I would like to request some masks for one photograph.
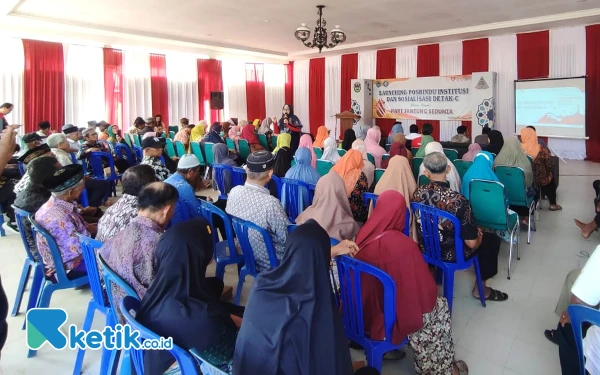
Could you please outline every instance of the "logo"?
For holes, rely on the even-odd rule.
[[[482,76],[475,87],[477,89],[488,89],[489,87],[487,83],[483,77],[484,76]]]
[[[67,320],[68,316],[64,309],[50,308],[33,308],[28,311],[26,317],[26,342],[29,349],[38,350],[48,342],[54,349],[61,350],[66,348],[73,349],[90,349],[95,350],[105,348],[109,350],[126,350],[130,349],[143,350],[168,350],[173,348],[172,338],[163,338],[142,340],[139,331],[133,329],[128,325],[117,324],[114,328],[107,326],[101,331],[91,330],[87,332],[80,330],[74,325],[70,325],[66,333],[60,330]]]
[[[380,81],[376,81],[375,85],[376,85],[377,88],[380,88],[381,86],[381,82]]]
[[[384,81],[383,84],[384,87],[388,87],[389,84],[388,81]]]
[[[355,82],[354,85],[354,92],[359,93],[361,90],[362,89],[361,84],[360,82]]]

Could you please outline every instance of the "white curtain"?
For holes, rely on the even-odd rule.
[[[396,49],[396,78],[412,78],[417,76],[417,52],[418,46],[414,45],[415,46],[408,46],[400,47]],[[403,128],[405,134],[409,134],[411,132],[409,130],[410,126],[416,124],[416,120],[409,119],[407,120],[402,120]]]
[[[293,69],[294,73],[294,86],[293,84],[294,101],[293,105],[294,113],[304,125],[302,131],[308,133],[309,131],[309,102],[308,98],[309,86],[309,59],[296,61],[295,60]]]
[[[451,42],[445,42],[440,44],[439,49],[440,58],[439,65],[439,76],[458,75],[462,74],[462,41],[453,41]],[[440,141],[450,141],[452,137],[456,134],[456,128],[463,123],[459,121],[440,121]]]
[[[22,39],[3,37],[0,40],[4,57],[0,59],[0,99],[1,103],[8,102],[13,104],[13,111],[6,117],[8,124],[19,124],[24,125],[23,96],[24,53]],[[18,131],[22,135],[24,131],[22,126]]]
[[[358,79],[376,79],[377,51],[368,51],[364,52],[358,52]]]
[[[338,122],[334,115],[339,112],[341,104],[341,55],[326,57],[325,60],[325,125],[330,131],[330,136],[335,139],[339,139],[339,129]]]
[[[550,29],[550,78],[556,78],[573,77],[586,75],[586,35],[585,26],[572,27],[555,29]],[[566,159],[584,160],[586,156],[586,140],[576,139],[549,138],[549,147],[559,156]]]
[[[198,83],[197,58],[192,55],[166,55],[166,63],[169,115],[168,124],[174,126],[179,124],[179,119],[184,117],[195,123],[199,121]]]
[[[285,103],[285,83],[286,69],[285,65],[279,64],[264,64],[265,101],[266,113],[268,117],[276,116],[278,118],[281,116],[282,108]]]
[[[224,60],[222,63],[222,71],[224,95],[224,118],[227,119],[232,118],[247,119],[246,81],[246,67],[245,62],[236,60]]]
[[[64,89],[65,101],[65,123],[80,126],[85,126],[87,121],[94,120],[98,121],[105,118],[104,76],[103,53],[102,48],[96,47],[63,44],[64,66],[64,79],[65,85]]]
[[[502,132],[505,138],[513,136],[515,132],[514,95],[514,82],[517,78],[517,45],[516,34],[489,37],[489,70],[497,73],[497,83],[495,101],[495,115],[494,128]]]
[[[151,88],[150,69],[150,60],[148,52],[133,50],[123,50],[123,80],[124,94],[123,117],[125,131],[132,124],[136,117],[146,118],[152,116]]]

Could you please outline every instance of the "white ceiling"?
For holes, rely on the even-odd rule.
[[[20,20],[21,27],[39,22],[51,28],[61,29],[75,38],[80,34],[95,35],[95,40],[104,41],[144,40],[152,47],[152,41],[198,47],[232,53],[244,51],[257,56],[279,59],[304,58],[315,52],[307,49],[293,37],[294,31],[302,21],[312,29],[317,18],[315,3],[286,0],[21,0],[1,0],[13,3],[6,13],[11,20]],[[330,31],[337,23],[347,33],[347,42],[335,50],[347,52],[367,47],[378,48],[406,42],[418,43],[442,40],[449,37],[456,39],[512,31],[534,30],[564,24],[600,22],[600,0],[370,0],[326,0],[324,14]]]

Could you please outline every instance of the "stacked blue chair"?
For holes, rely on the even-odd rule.
[[[486,307],[485,296],[485,292],[481,277],[478,256],[475,255],[468,259],[464,259],[464,243],[461,237],[461,224],[457,217],[437,208],[418,203],[411,203],[411,207],[417,221],[421,228],[423,241],[423,258],[429,264],[436,266],[439,270],[443,271],[443,279],[444,297],[447,299],[450,312],[452,312],[454,277],[455,270],[465,270],[473,266],[475,270],[477,284],[482,306]],[[455,262],[444,261],[440,243],[439,226],[441,221],[448,221],[453,224],[455,242],[454,246],[455,250]]]
[[[362,196],[368,211],[372,202],[372,207],[374,210],[377,202],[378,196],[377,194],[366,192],[362,194]],[[411,214],[409,209],[407,206],[406,213],[405,227],[403,231],[405,235],[410,237],[410,222]]]
[[[37,223],[32,215],[30,215],[29,219],[32,225],[34,237],[38,234],[46,240],[51,254],[52,259],[56,267],[54,276],[56,281],[46,278],[42,282],[41,293],[36,303],[35,307],[40,308],[45,308],[49,307],[52,294],[57,290],[70,289],[80,287],[88,283],[88,276],[86,275],[72,280],[68,278],[64,268],[60,252],[54,239],[42,226]],[[36,356],[37,350],[29,350],[28,357]]]
[[[143,149],[139,146],[135,145],[133,148],[136,159],[138,164],[143,160]]]
[[[302,211],[312,204],[312,197],[310,185],[302,181],[284,178],[281,178],[281,198],[282,204],[291,222],[294,222],[297,217]],[[308,201],[304,202],[303,198],[306,194]]]
[[[269,257],[270,267],[274,268],[278,266],[279,262],[276,257],[275,248],[269,233],[264,229],[251,222],[240,219],[232,216],[231,220],[243,254],[244,260],[244,265],[240,271],[236,294],[234,300],[234,304],[239,305],[242,289],[246,276],[251,276],[255,277],[259,274],[256,268],[256,262],[249,236],[249,231],[256,231],[261,235],[266,247]]]
[[[89,161],[92,167],[92,174],[94,179],[101,180],[105,180],[110,181],[110,190],[116,198],[116,187],[117,181],[119,181],[121,177],[116,171],[112,154],[105,152],[91,152],[89,157]],[[105,176],[102,160],[105,159],[109,162],[110,176]]]
[[[386,273],[368,264],[345,255],[336,257],[340,286],[340,299],[343,315],[343,322],[347,338],[360,345],[365,349],[367,364],[381,372],[383,356],[387,352],[400,349],[408,343],[406,339],[398,345],[392,344],[392,334],[396,319],[396,287],[392,278]],[[383,287],[383,305],[385,337],[382,341],[372,340],[365,331],[364,322],[361,281],[363,274],[379,279]]]
[[[580,374],[585,375],[587,374],[585,367],[585,358],[583,350],[583,344],[582,323],[588,323],[596,326],[600,326],[600,311],[583,305],[572,304],[568,308],[568,312],[574,334],[579,360]]]

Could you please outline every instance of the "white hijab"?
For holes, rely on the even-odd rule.
[[[446,178],[449,184],[451,189],[457,192],[461,193],[461,180],[460,176],[452,162],[446,157],[448,165],[452,168],[451,169]],[[431,142],[425,146],[425,154],[428,155],[434,152],[439,152],[445,155],[443,150],[443,146],[438,142]],[[419,171],[419,175],[417,179],[417,184],[420,176],[424,174],[425,169],[424,164],[421,164]]]
[[[324,148],[322,156],[319,160],[327,160],[332,162],[335,164],[341,158],[338,153],[337,150],[337,146],[336,142],[333,138],[329,137],[324,141]]]

